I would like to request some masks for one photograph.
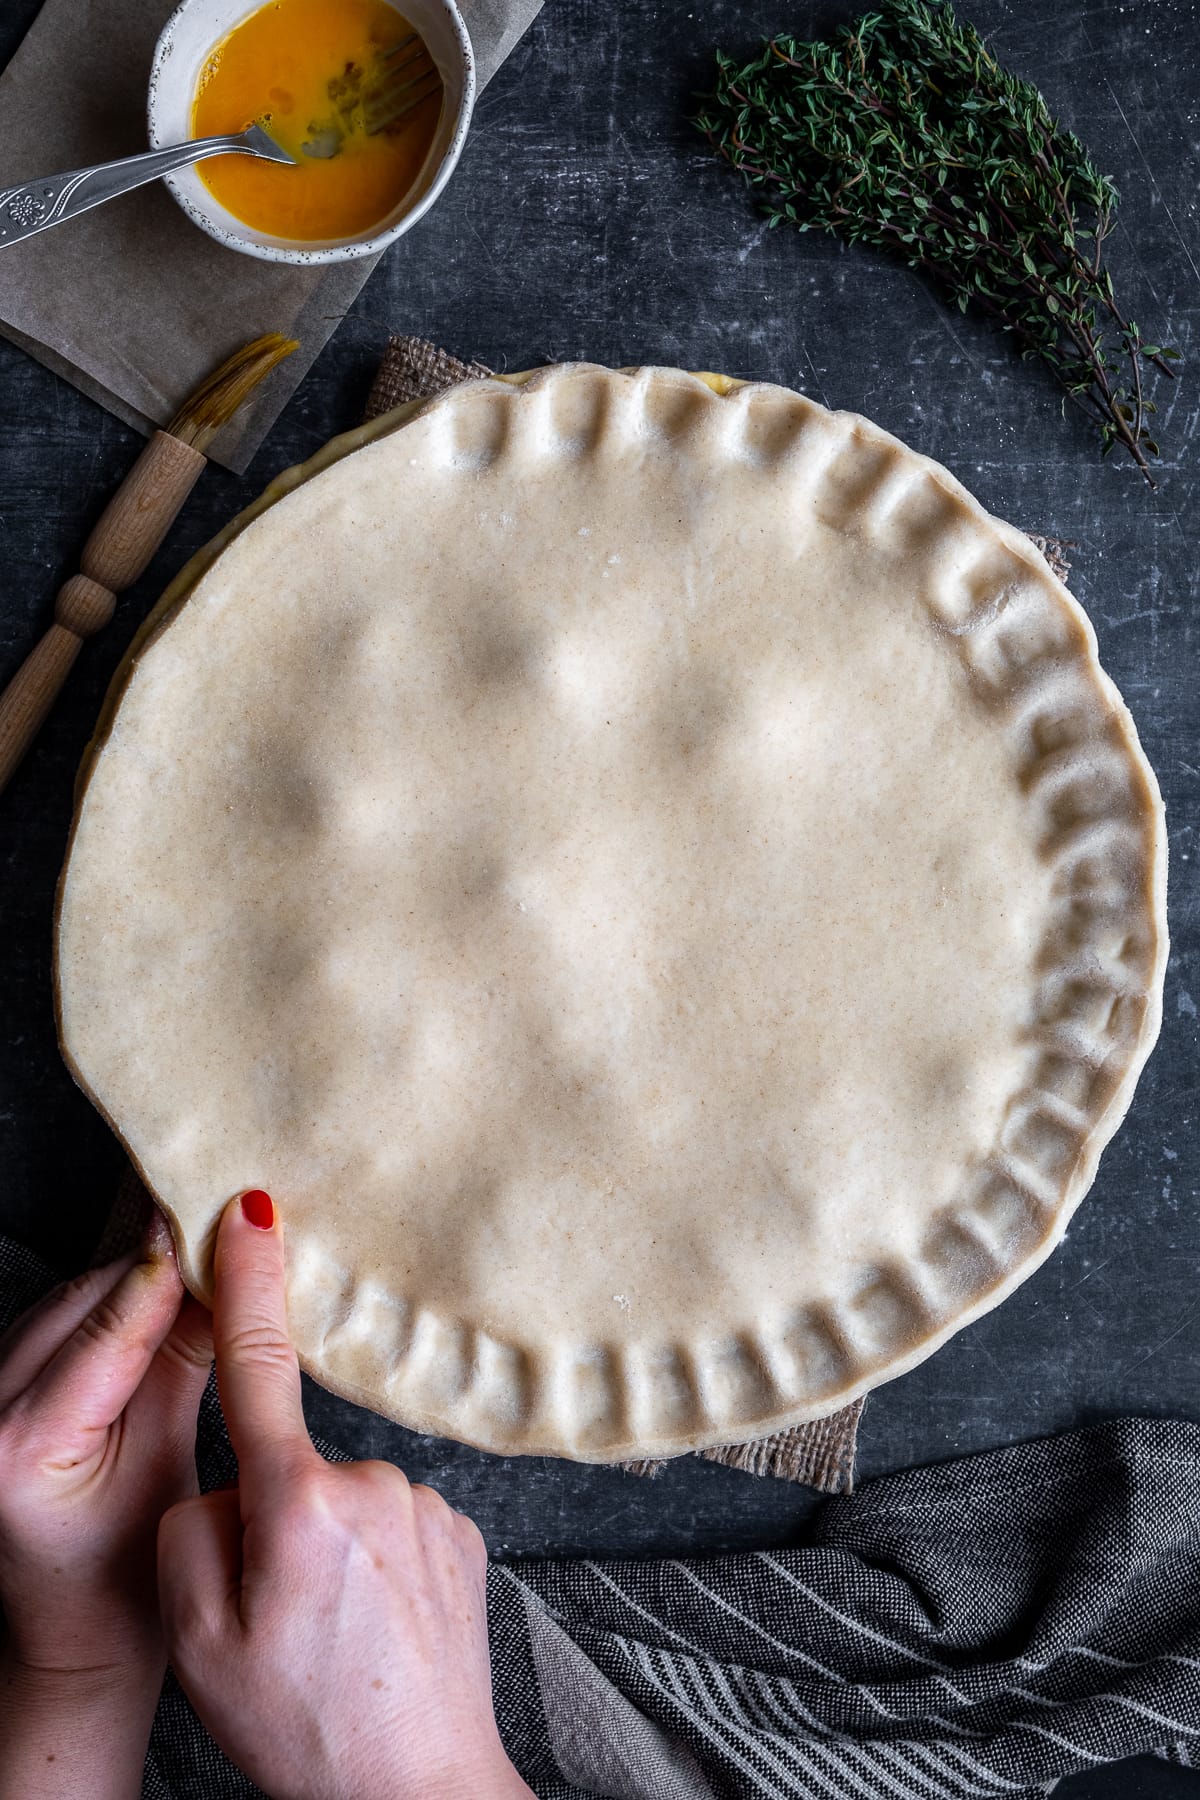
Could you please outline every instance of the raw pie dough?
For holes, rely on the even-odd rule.
[[[1024,537],[987,516],[951,476],[871,425],[781,389],[663,371],[567,366],[469,385],[354,434],[282,481],[187,570],[128,659],[87,769],[59,902],[58,967],[64,1053],[174,1220],[188,1283],[206,1294],[214,1223],[231,1194],[261,1184],[280,1200],[288,1233],[291,1321],[305,1366],[329,1386],[400,1421],[491,1448],[606,1460],[744,1439],[826,1411],[909,1367],[1012,1289],[1047,1255],[1091,1181],[1157,1033],[1166,947],[1162,805],[1127,710],[1099,667],[1090,623]]]

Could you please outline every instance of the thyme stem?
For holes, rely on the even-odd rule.
[[[957,19],[949,0],[877,0],[877,8],[825,41],[769,40],[756,60],[743,68],[718,51],[716,84],[694,121],[712,149],[761,192],[770,223],[828,231],[887,250],[928,275],[962,311],[976,306],[1016,339],[1024,356],[1039,358],[1098,427],[1103,449],[1124,448],[1153,487],[1149,460],[1160,454],[1149,429],[1143,363],[1170,377],[1176,352],[1144,343],[1138,327],[1120,310],[1102,255],[1119,196],[1076,137],[1054,122],[1038,89],[1002,68],[970,24]]]

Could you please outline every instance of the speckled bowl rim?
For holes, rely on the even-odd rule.
[[[241,234],[246,228],[213,197],[212,206],[231,222],[227,228],[205,213],[185,191],[174,174],[164,177],[165,184],[190,220],[221,246],[267,261],[298,266],[326,265],[377,255],[403,235],[425,215],[440,196],[458,164],[471,122],[477,91],[475,57],[466,22],[454,0],[434,0],[446,17],[461,57],[462,95],[452,136],[431,184],[417,203],[381,231],[368,238],[314,248],[257,241]],[[163,148],[166,140],[160,137],[156,113],[161,80],[180,20],[199,0],[179,0],[158,37],[152,62],[147,99],[147,121],[150,148]]]

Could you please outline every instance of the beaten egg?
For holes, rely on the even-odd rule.
[[[413,185],[425,161],[439,121],[442,93],[440,80],[426,83],[433,90],[401,119],[374,131],[378,91],[386,91],[389,65],[380,59],[414,31],[406,19],[385,0],[269,0],[218,43],[203,65],[193,105],[192,130],[197,137],[242,131],[257,120],[297,162],[294,168],[241,155],[217,156],[197,166],[200,177],[216,199],[242,222],[268,235],[300,241],[341,240],[367,233],[393,212]],[[433,66],[419,38],[393,57],[409,65],[394,81],[405,82]],[[340,146],[332,156],[305,153],[305,144],[327,148],[331,142]],[[412,98],[411,93],[396,97],[399,105]],[[408,63],[420,48],[423,59]]]

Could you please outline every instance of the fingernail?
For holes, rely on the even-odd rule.
[[[269,1194],[262,1190],[250,1190],[241,1196],[241,1206],[243,1215],[249,1224],[263,1230],[271,1230],[274,1223],[274,1206]]]
[[[174,1260],[175,1254],[174,1240],[168,1223],[162,1211],[156,1206],[152,1206],[150,1215],[143,1232],[143,1253],[146,1261],[151,1262]]]

